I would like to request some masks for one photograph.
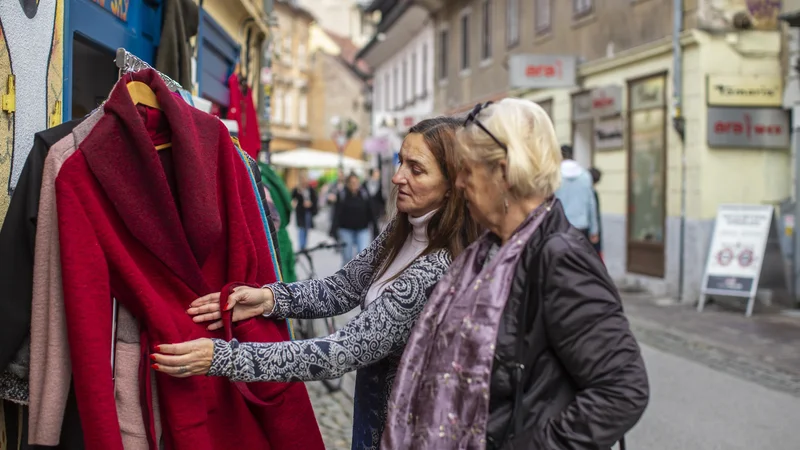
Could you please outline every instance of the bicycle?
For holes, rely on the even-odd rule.
[[[331,335],[337,331],[336,325],[333,317],[317,319],[296,319],[296,332],[300,338],[305,339]],[[312,256],[312,253],[322,250],[328,250],[332,249],[341,251],[345,244],[324,242],[313,247],[296,252],[295,266],[296,270],[301,269],[307,276],[304,280],[316,279],[317,277]],[[326,379],[321,380],[329,393],[334,393],[342,389],[342,378]]]

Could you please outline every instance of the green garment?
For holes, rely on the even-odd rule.
[[[280,218],[280,226],[277,233],[278,239],[278,245],[280,256],[280,265],[283,282],[290,283],[298,280],[295,270],[295,255],[293,249],[293,244],[290,238],[287,228],[291,220],[291,214],[293,209],[291,199],[291,195],[282,178],[267,164],[259,163],[262,178],[262,182],[268,189],[278,211]]]

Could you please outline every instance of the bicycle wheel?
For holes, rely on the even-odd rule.
[[[331,379],[325,379],[321,381],[325,386],[329,393],[333,393],[341,390],[342,386],[343,378],[339,378]],[[324,325],[325,329],[327,335],[333,335],[337,330],[335,324],[334,318],[327,318],[316,321],[317,323],[322,322],[321,325]]]

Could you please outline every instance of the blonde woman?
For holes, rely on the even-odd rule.
[[[499,103],[476,105],[458,134],[462,159],[456,187],[464,192],[471,216],[489,231],[458,257],[434,290],[407,344],[390,399],[388,418],[381,449],[434,448],[438,449],[499,448],[548,450],[609,449],[638,421],[647,404],[650,390],[639,347],[624,315],[617,290],[587,237],[568,223],[562,207],[553,194],[559,188],[561,156],[552,123],[542,108],[533,102],[507,98]]]

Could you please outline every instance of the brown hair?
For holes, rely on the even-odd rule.
[[[464,195],[455,185],[459,164],[457,150],[456,131],[463,125],[463,119],[442,116],[423,120],[409,129],[409,134],[416,133],[421,135],[426,145],[433,155],[448,185],[449,196],[427,224],[428,245],[421,255],[425,255],[446,248],[455,259],[466,247],[477,239],[480,228],[468,212]],[[387,239],[385,249],[381,258],[382,264],[377,276],[382,276],[402,248],[412,230],[407,214],[398,211],[395,216],[396,224]],[[392,194],[395,199],[399,190],[395,186]]]

